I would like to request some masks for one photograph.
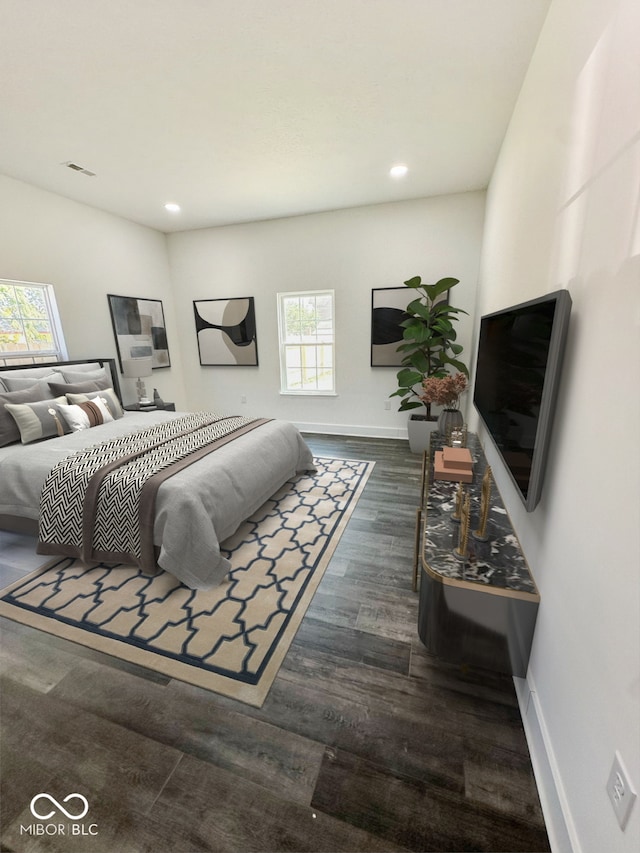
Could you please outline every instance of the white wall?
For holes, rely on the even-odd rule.
[[[172,367],[156,371],[147,382],[149,391],[155,386],[166,400],[175,400],[180,408],[186,405],[181,378],[181,359],[180,344],[176,331],[165,235],[153,230],[0,175],[0,277],[4,278],[53,284],[70,358],[99,357],[116,357],[116,349],[106,293],[156,298],[163,300]],[[122,386],[126,401],[134,401],[136,397],[133,380],[123,379]]]
[[[461,279],[452,294],[452,303],[470,313],[459,325],[460,341],[469,357],[485,202],[484,191],[451,196],[366,207],[300,217],[173,234],[167,237],[190,406],[278,417],[329,431],[406,437],[407,414],[398,414],[395,398],[389,411],[384,406],[395,387],[396,368],[370,368],[371,289],[398,286],[416,274],[431,282],[447,275]],[[333,288],[336,294],[336,319],[337,397],[294,397],[279,395],[279,378],[276,294],[281,291],[307,290]],[[200,367],[191,299],[255,296],[259,367]],[[241,394],[247,396],[246,406],[240,403]]]
[[[569,844],[563,844],[562,828],[552,829],[557,851],[572,846],[586,853],[631,853],[640,849],[640,803],[636,804],[625,833],[619,829],[605,789],[615,750],[619,750],[638,790],[640,786],[640,424],[640,6],[633,0],[554,0],[509,128],[488,193],[486,228],[479,291],[479,315],[562,287],[571,290],[573,308],[569,343],[543,499],[534,513],[527,516],[495,455],[490,460],[542,597],[529,674],[531,729],[540,731],[567,820]]]

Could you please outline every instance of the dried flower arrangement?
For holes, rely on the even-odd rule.
[[[467,388],[467,379],[465,375],[461,373],[439,377],[430,376],[425,378],[422,383],[422,392],[419,398],[426,404],[434,404],[442,406],[449,409],[459,409],[459,397]]]

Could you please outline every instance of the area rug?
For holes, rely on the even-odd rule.
[[[289,481],[222,546],[233,567],[224,582],[212,590],[191,590],[163,571],[151,578],[132,566],[96,564],[89,567],[72,558],[57,558],[0,592],[0,615],[258,707],[262,705],[373,468],[373,462],[316,458],[317,473],[300,475]]]

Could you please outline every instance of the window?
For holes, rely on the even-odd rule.
[[[281,393],[304,394],[335,394],[335,370],[334,347],[335,338],[334,317],[334,290],[278,293],[278,318],[280,345]]]
[[[0,365],[19,364],[31,364],[67,359],[67,353],[52,285],[0,279]]]

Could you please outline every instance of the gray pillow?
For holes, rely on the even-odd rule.
[[[6,408],[4,404],[18,404],[37,401],[45,399],[46,395],[38,383],[29,388],[18,391],[0,393],[0,446],[5,446],[20,441],[20,433],[17,424],[15,420]]]
[[[49,396],[48,382],[61,382],[65,380],[61,372],[54,372],[44,377],[10,377],[5,374],[3,381],[9,391],[13,391],[24,390],[38,384],[42,389],[44,396],[39,399],[43,399]]]
[[[71,431],[59,409],[59,405],[67,402],[63,396],[56,399],[47,399],[36,402],[19,404],[15,403],[6,403],[5,407],[14,419],[20,432],[20,440],[25,444],[42,439],[65,434]]]
[[[67,383],[64,384],[56,381],[50,381],[48,384],[50,390],[55,396],[69,394],[84,394],[95,391],[103,390],[111,387],[112,383],[111,379],[104,376],[102,378],[74,383],[73,384]]]
[[[64,381],[71,383],[82,382],[90,380],[104,379],[108,379],[110,385],[113,383],[110,375],[104,367],[94,369],[85,371],[77,369],[63,369]]]

